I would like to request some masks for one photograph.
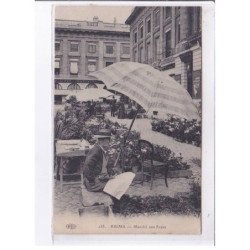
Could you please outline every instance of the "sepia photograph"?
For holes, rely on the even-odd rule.
[[[202,6],[168,6],[167,2],[159,6],[133,6],[55,5],[53,19],[53,51],[52,55],[53,75],[52,85],[54,102],[53,109],[53,126],[54,130],[53,147],[54,156],[53,169],[53,234],[176,234],[199,235],[202,231],[202,99],[202,68],[203,64],[202,49]]]

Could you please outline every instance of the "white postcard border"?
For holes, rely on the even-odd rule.
[[[215,119],[214,112],[215,83],[214,78],[214,2],[167,2],[168,5],[183,5],[187,6],[198,5],[203,7],[202,42],[202,49],[203,53],[202,62],[203,83],[202,90],[203,115],[202,126],[203,143],[202,148],[202,235],[89,235],[59,235],[53,236],[52,231],[52,192],[53,182],[52,175],[53,144],[52,119],[53,95],[51,87],[52,81],[52,46],[53,33],[52,10],[54,4],[71,5],[86,5],[90,3],[97,5],[149,5],[155,5],[162,6],[165,2],[123,2],[119,1],[115,2],[75,2],[66,1],[62,2],[36,2],[36,61],[36,169],[35,181],[36,191],[36,195],[35,199],[36,207],[36,243],[39,245],[62,244],[103,244],[107,243],[120,244],[148,244],[152,243],[174,245],[214,244],[214,123]]]

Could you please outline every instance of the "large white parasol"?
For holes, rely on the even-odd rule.
[[[191,97],[185,88],[172,78],[165,73],[153,68],[152,66],[146,64],[142,64],[134,62],[118,62],[90,74],[91,75],[104,82],[108,89],[122,93],[139,104],[149,113],[153,113],[153,111],[158,111],[159,116],[163,117],[167,114],[173,114],[188,119],[200,119],[197,109]]]

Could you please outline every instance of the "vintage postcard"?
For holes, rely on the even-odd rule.
[[[203,84],[205,78],[203,67],[206,63],[203,51],[203,36],[206,32],[203,28],[203,16],[206,9],[200,4],[171,4],[167,1],[156,5],[130,3],[125,5],[53,5],[53,51],[52,55],[53,75],[52,87],[54,100],[53,115],[54,136],[53,141],[54,154],[53,169],[53,234],[154,234],[201,235],[203,228],[203,200],[202,193],[204,177],[202,173],[203,121],[203,97],[205,96]]]

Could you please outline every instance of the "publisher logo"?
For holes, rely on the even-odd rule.
[[[71,230],[76,228],[76,225],[72,223],[69,224],[68,225],[67,223],[66,228]]]

